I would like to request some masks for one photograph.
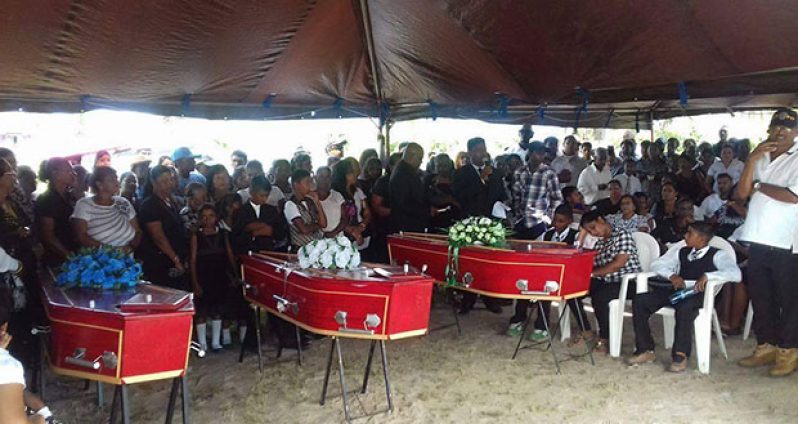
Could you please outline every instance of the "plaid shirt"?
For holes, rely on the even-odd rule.
[[[516,218],[516,225],[523,223],[526,228],[531,228],[542,222],[550,224],[554,209],[564,202],[557,176],[553,170],[548,165],[542,164],[535,170],[531,170],[528,165],[516,171],[514,175],[512,190],[512,208]]]
[[[607,282],[620,282],[624,274],[641,272],[641,268],[637,252],[637,248],[633,238],[630,232],[616,227],[608,238],[600,239],[596,244],[594,248],[598,252],[594,260],[594,268],[602,267],[610,263],[620,254],[628,254],[629,258],[626,263],[620,270],[610,274],[605,275],[601,279]]]

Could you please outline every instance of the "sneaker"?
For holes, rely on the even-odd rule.
[[[787,349],[779,348],[778,351],[774,366],[769,370],[769,375],[773,377],[784,377],[793,373],[798,367],[798,348]]]
[[[537,343],[548,341],[549,336],[547,331],[543,330],[535,329],[529,336],[529,340],[530,340],[534,342],[539,342]]]
[[[753,354],[738,361],[738,365],[745,367],[755,367],[765,365],[775,364],[778,353],[778,349],[774,346],[768,343],[764,343],[757,346]]]
[[[636,353],[630,357],[626,361],[627,365],[631,366],[635,366],[655,362],[656,360],[656,356],[654,351],[645,351],[641,353]]]
[[[512,337],[520,337],[523,331],[523,325],[522,321],[517,323],[511,323],[508,328],[506,332],[506,335]]]

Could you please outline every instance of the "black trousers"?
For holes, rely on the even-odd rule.
[[[609,304],[611,300],[618,299],[621,283],[619,282],[609,282],[599,279],[593,278],[591,281],[590,293],[591,301],[599,327],[599,338],[604,339],[609,339]],[[634,282],[630,282],[627,289],[627,298],[630,299],[634,297],[636,291]],[[579,312],[584,316],[584,311]]]
[[[798,348],[798,254],[793,254],[790,250],[775,248],[758,244],[751,244],[748,269],[748,291],[754,311],[754,320],[753,325],[759,345],[766,343],[785,348]]]
[[[651,333],[649,322],[650,316],[664,306],[673,306],[675,310],[675,317],[676,323],[672,355],[675,359],[677,351],[689,357],[692,349],[692,334],[693,324],[699,310],[702,306],[704,293],[700,293],[685,299],[675,305],[670,304],[669,297],[674,293],[675,289],[664,287],[655,287],[651,292],[639,294],[633,298],[633,318],[635,334],[636,352],[654,351],[655,345]]]
[[[520,299],[516,301],[515,314],[510,318],[510,323],[513,324],[526,321],[528,314],[528,310],[531,302],[528,300]],[[584,326],[583,330],[590,330],[590,325],[584,312],[584,308],[582,304],[582,298],[577,298],[566,301],[571,311],[574,315],[575,319],[579,322],[579,316],[576,314],[581,314]],[[550,330],[553,324],[550,318],[551,301],[541,301],[542,306],[550,328]],[[534,325],[534,329],[539,330],[545,330],[543,315],[538,311]]]

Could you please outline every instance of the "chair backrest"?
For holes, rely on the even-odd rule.
[[[651,263],[660,256],[660,248],[658,243],[650,234],[643,232],[633,232],[632,236],[637,247],[638,255],[642,271],[646,272],[650,271]]]

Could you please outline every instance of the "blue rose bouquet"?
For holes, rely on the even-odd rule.
[[[55,281],[55,285],[59,287],[77,287],[118,290],[135,287],[142,275],[142,266],[130,255],[119,249],[107,247],[89,249],[82,249],[72,256],[62,265],[61,270]]]

